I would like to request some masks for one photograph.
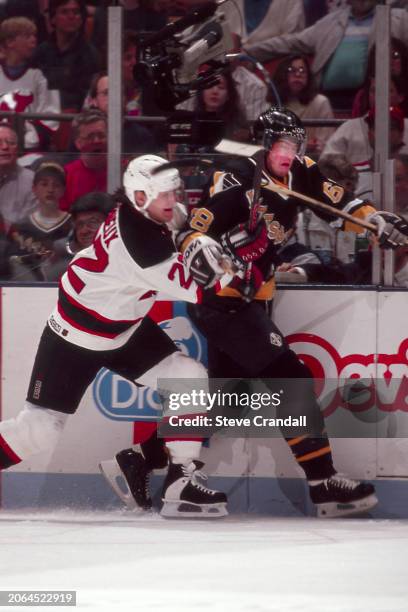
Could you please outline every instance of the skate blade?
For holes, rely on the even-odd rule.
[[[317,505],[317,516],[320,518],[333,518],[349,516],[356,516],[366,512],[372,508],[378,503],[378,499],[375,494],[372,494],[363,499],[349,503],[342,503],[334,502]]]
[[[213,519],[228,516],[228,512],[225,503],[202,505],[194,504],[189,502],[179,501],[172,502],[170,501],[163,500],[163,506],[160,512],[160,515],[165,518],[192,518]]]
[[[118,496],[125,504],[128,509],[134,511],[145,511],[142,507],[138,506],[134,498],[124,477],[119,465],[115,459],[104,461],[99,464],[99,468],[106,480]]]

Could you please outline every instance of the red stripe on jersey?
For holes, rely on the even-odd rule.
[[[87,333],[91,335],[103,337],[111,339],[115,338],[123,332],[119,332],[113,333],[97,331],[91,329],[81,325],[69,317],[64,311],[60,303],[58,301],[57,308],[59,313],[62,318],[70,325],[75,328],[79,330]],[[140,316],[140,318],[133,321],[134,324],[142,320],[144,318]]]
[[[142,316],[136,319],[126,320],[116,320],[110,319],[93,310],[86,307],[77,301],[70,295],[66,291],[63,286],[61,280],[59,286],[59,287],[68,301],[74,306],[92,316],[98,320],[105,323],[114,324],[127,324],[131,325],[141,320]]]
[[[197,300],[196,302],[197,304],[201,304],[203,299],[203,289],[202,291],[201,287],[198,287],[196,293]],[[219,284],[218,282],[217,284]]]
[[[13,463],[14,464],[16,464],[22,461],[22,460],[10,447],[2,436],[0,434],[0,447]]]

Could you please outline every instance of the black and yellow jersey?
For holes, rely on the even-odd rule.
[[[217,240],[224,233],[238,224],[248,221],[252,197],[252,181],[253,169],[245,175],[232,172],[215,172],[210,185],[199,206],[193,209],[189,216],[187,229],[182,233],[182,250],[196,232],[204,233]],[[273,291],[273,271],[277,258],[277,252],[293,233],[296,227],[297,214],[306,207],[299,199],[271,191],[261,186],[258,213],[263,215],[268,229],[269,246],[266,252],[256,263],[267,281],[261,288],[256,297],[258,299],[270,299]],[[364,218],[375,210],[371,204],[356,198],[335,182],[323,175],[315,162],[307,157],[296,157],[283,185],[290,189],[301,193],[349,213],[356,218]],[[313,211],[324,220],[345,231],[362,232],[361,227],[313,207]],[[280,182],[264,170],[262,183]],[[226,287],[221,294],[239,296],[236,290]]]

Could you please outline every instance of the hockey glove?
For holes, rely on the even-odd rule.
[[[225,253],[229,256],[236,267],[241,270],[245,268],[245,265],[258,259],[264,254],[268,246],[268,240],[267,229],[263,218],[259,224],[251,231],[246,224],[239,224],[231,230],[222,235],[220,241]]]
[[[207,236],[201,236],[192,240],[187,246],[183,254],[185,263],[190,274],[198,285],[206,289],[213,287],[216,283],[226,272],[221,265],[224,253],[220,245],[214,240]]]
[[[378,229],[377,234],[379,244],[382,248],[389,249],[394,249],[400,246],[407,245],[408,241],[408,224],[401,216],[385,211],[377,211],[368,217],[367,221],[376,224]]]
[[[260,288],[264,281],[264,278],[262,273],[256,265],[252,263],[251,271],[251,275],[249,281],[244,278],[242,272],[234,277],[233,281],[230,283],[230,287],[232,287],[240,292],[244,300],[248,302],[252,300]]]

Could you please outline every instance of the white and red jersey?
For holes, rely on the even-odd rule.
[[[27,112],[40,113],[49,113],[56,114],[60,113],[60,95],[58,90],[50,90],[45,77],[40,69],[28,67],[23,73],[18,76],[11,75],[5,64],[0,64],[0,110],[11,111],[19,113]],[[25,149],[32,149],[38,147],[39,143],[39,137],[34,127],[30,122],[26,122],[25,131]],[[58,128],[59,122],[52,120],[40,120],[32,122],[34,124],[38,123],[49,130],[54,131]]]
[[[158,290],[176,299],[195,303],[200,301],[201,289],[191,277],[180,253],[176,250],[171,233],[165,225],[158,224],[125,205],[121,205],[112,211],[98,232],[93,245],[77,254],[70,264],[60,283],[58,304],[48,320],[50,327],[69,342],[93,350],[108,350],[120,347],[125,344],[154,304]]]

